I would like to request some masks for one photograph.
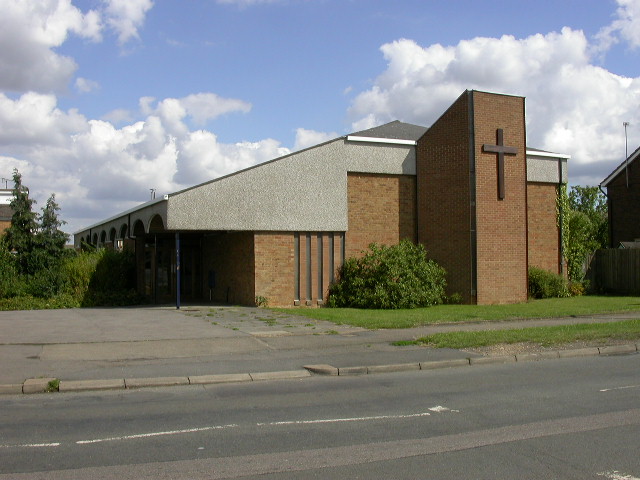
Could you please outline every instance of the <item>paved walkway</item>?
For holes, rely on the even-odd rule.
[[[258,308],[194,306],[181,308],[153,307],[77,309],[34,311],[0,312],[0,386],[4,386],[4,394],[13,392],[28,379],[58,378],[63,382],[86,381],[103,379],[204,378],[211,375],[266,374],[276,372],[298,372],[306,365],[323,365],[353,373],[364,373],[355,367],[365,366],[387,368],[391,365],[474,359],[481,355],[457,350],[427,348],[419,346],[397,347],[391,345],[392,341],[413,339],[430,333],[458,330],[482,330],[592,322],[605,322],[640,317],[640,312],[598,316],[486,323],[453,324],[404,329],[374,331],[312,320],[290,313],[280,313]]]

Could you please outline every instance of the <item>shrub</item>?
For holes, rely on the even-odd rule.
[[[543,298],[566,297],[570,296],[567,282],[563,276],[535,267],[530,267],[528,273],[529,297],[541,299]]]
[[[416,245],[404,239],[400,244],[393,246],[371,244],[368,251],[360,258],[348,258],[339,272],[339,280],[330,287],[328,305],[334,307],[372,308],[385,309],[414,308],[444,303],[446,282],[444,270],[433,261],[427,259],[427,253],[422,245]]]
[[[25,284],[23,277],[19,273],[19,266],[16,257],[11,253],[7,247],[3,237],[0,237],[0,298],[10,298],[24,294]]]

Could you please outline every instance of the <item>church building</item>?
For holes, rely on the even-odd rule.
[[[448,295],[458,293],[466,304],[514,303],[527,301],[527,268],[534,265],[559,274],[563,269],[556,201],[560,184],[567,183],[567,156],[526,147],[525,98],[467,90],[430,127],[394,122],[344,136],[148,202],[77,232],[73,238],[77,249],[84,242],[100,247],[131,248],[136,254],[138,290],[160,304],[176,301],[221,302],[252,305],[265,299],[270,306],[318,306],[326,302],[329,287],[345,259],[360,254],[373,242],[392,245],[405,238],[424,245],[429,255],[447,271]]]

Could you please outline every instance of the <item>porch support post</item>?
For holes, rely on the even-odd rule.
[[[180,251],[180,236],[178,232],[175,233],[176,255],[176,309],[180,309],[180,296],[181,274]]]

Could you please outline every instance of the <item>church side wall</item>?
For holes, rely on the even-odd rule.
[[[464,93],[439,119],[417,143],[418,242],[423,244],[431,257],[447,271],[448,295],[456,293],[461,295],[465,303],[472,303],[476,300],[472,295],[472,237],[470,221],[471,215],[469,124],[468,94]]]
[[[254,238],[255,270],[255,296],[260,296],[266,298],[269,306],[292,306],[294,294],[294,234],[287,232],[282,233],[276,232],[256,232]]]
[[[346,236],[346,257],[360,256],[362,251],[367,249],[369,244],[374,242],[379,244],[396,245],[404,238],[416,242],[416,178],[412,175],[388,175],[357,173],[349,173],[347,181],[348,187],[348,220],[349,226]]]
[[[557,274],[560,273],[560,241],[559,230],[556,217],[557,184],[551,183],[529,183],[527,187],[528,207],[528,250],[529,266],[537,267]]]

